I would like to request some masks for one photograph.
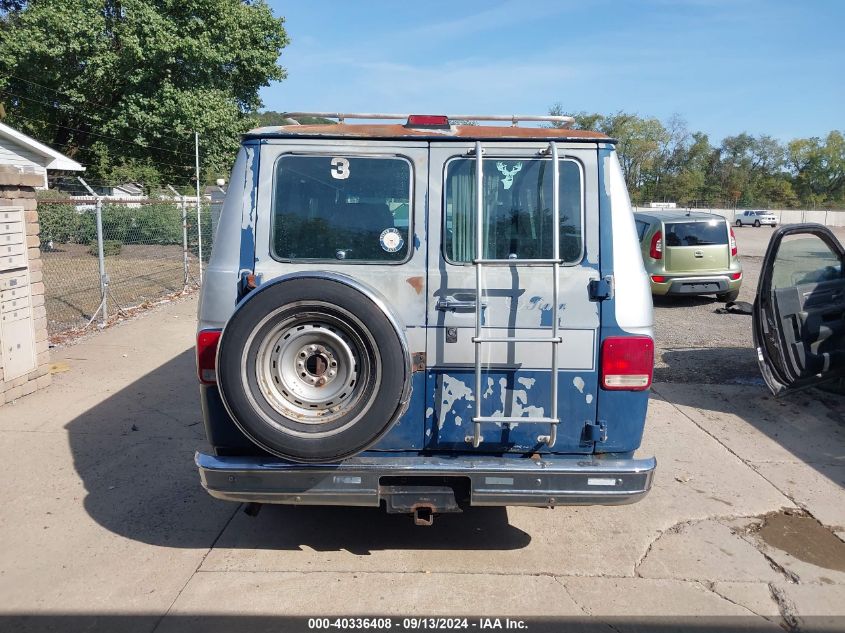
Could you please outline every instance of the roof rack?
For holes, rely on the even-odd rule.
[[[447,117],[451,121],[509,121],[513,127],[517,127],[519,122],[547,122],[560,123],[565,128],[570,127],[574,122],[574,118],[570,116],[552,115],[488,115],[454,114]],[[286,112],[282,114],[297,124],[296,119],[300,117],[315,117],[337,119],[341,124],[346,119],[397,120],[407,120],[410,115],[394,113],[350,113],[328,112]]]

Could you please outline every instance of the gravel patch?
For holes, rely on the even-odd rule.
[[[663,382],[763,385],[752,341],[752,316],[731,314],[717,314],[715,310],[725,306],[713,297],[654,297],[656,352],[654,381]],[[739,299],[753,304],[764,255],[773,231],[767,227],[734,228],[744,275]],[[845,229],[838,228],[833,231],[841,241],[845,242]]]

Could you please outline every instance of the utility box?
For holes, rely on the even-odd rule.
[[[3,379],[7,382],[28,374],[37,368],[37,358],[31,296],[30,270],[27,252],[26,235],[23,209],[15,208],[0,208],[0,348],[2,352],[0,359]]]

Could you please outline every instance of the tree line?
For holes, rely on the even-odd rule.
[[[260,88],[285,78],[285,71],[277,62],[288,41],[283,18],[277,17],[263,0],[0,0],[0,119],[85,165],[87,179],[114,182],[136,181],[154,185],[171,183],[188,187],[194,177],[194,132],[199,132],[202,181],[227,176],[239,144],[239,135],[257,124]]]
[[[284,124],[283,114],[261,111],[260,88],[286,77],[277,59],[288,42],[283,20],[262,0],[0,0],[0,119],[87,166],[86,178],[114,183],[132,181],[153,185],[174,184],[189,189],[194,177],[194,130],[199,133],[202,182],[228,176],[242,133],[254,126]],[[841,131],[785,143],[767,135],[737,134],[714,144],[704,132],[692,131],[678,115],[664,121],[623,112],[608,114],[576,112],[575,127],[594,129],[616,138],[628,187],[635,202],[670,201],[689,206],[758,207],[845,207],[845,140]],[[549,112],[562,115],[561,105],[554,105]],[[324,123],[317,119],[302,122]]]
[[[714,146],[705,132],[690,131],[684,119],[676,115],[664,122],[656,118],[621,112],[610,114],[579,112],[574,114],[574,128],[596,130],[618,140],[618,149],[627,185],[634,203],[666,201],[694,207],[825,208],[845,208],[845,138],[841,131],[833,130],[825,137],[798,138],[785,143],[767,135],[752,135],[745,132],[724,138],[720,144]],[[566,114],[557,103],[550,108],[550,114]]]

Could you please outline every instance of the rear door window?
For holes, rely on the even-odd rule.
[[[553,256],[553,193],[552,162],[547,159],[520,159],[484,158],[483,163],[484,207],[483,218],[484,259],[545,259]],[[476,160],[472,158],[458,158],[447,162],[445,180],[445,209],[443,247],[446,260],[456,263],[470,263],[475,256],[476,193],[475,180]],[[580,163],[570,159],[559,160],[560,222],[560,256],[563,261],[573,263],[581,260],[583,248],[582,228],[583,202],[582,173]]]
[[[666,239],[666,245],[670,247],[728,245],[728,234],[725,222],[721,220],[710,220],[708,221],[665,223]]]
[[[336,261],[401,263],[409,258],[411,204],[411,164],[404,157],[316,156],[284,155],[276,160],[272,228],[272,252],[274,258],[284,260],[332,260]]]
[[[648,227],[649,226],[647,222],[640,220],[636,220],[636,226],[640,242],[642,242]]]

